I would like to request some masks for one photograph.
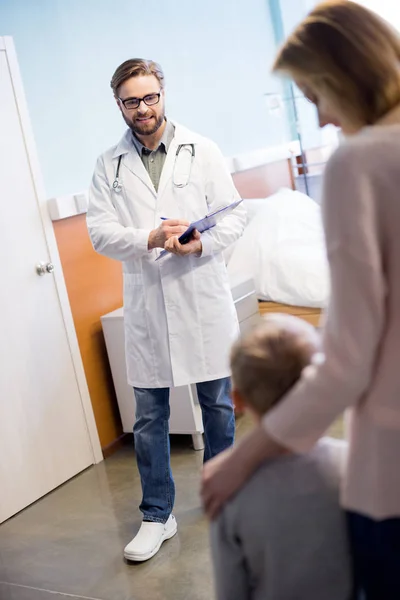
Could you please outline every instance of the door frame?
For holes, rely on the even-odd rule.
[[[60,304],[64,323],[81,400],[81,404],[87,429],[94,464],[101,462],[103,458],[100,442],[82,361],[68,296],[61,263],[54,231],[47,204],[45,191],[32,129],[15,47],[12,36],[0,37],[0,51],[5,51],[9,68],[26,149],[37,203],[41,219],[45,239],[50,259],[55,268],[53,275]],[[37,257],[38,261],[42,257]]]

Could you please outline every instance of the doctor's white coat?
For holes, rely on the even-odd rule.
[[[157,194],[132,140],[129,129],[118,144],[99,157],[90,189],[87,221],[90,237],[96,251],[109,257],[123,262],[124,282],[124,319],[128,382],[135,387],[154,388],[178,386],[221,378],[229,375],[229,356],[231,345],[238,334],[238,323],[222,252],[242,234],[246,221],[245,210],[241,205],[213,229],[202,234],[203,253],[201,257],[168,255],[155,263],[160,250],[147,251],[149,232],[158,227],[162,216],[192,221],[219,207],[226,205],[239,198],[222,154],[213,142],[174,123],[175,135],[167,153]],[[188,173],[192,159],[190,146],[182,147],[178,161],[175,153],[179,144],[194,144],[195,152],[188,184],[184,187],[176,187],[172,181],[179,182]],[[122,156],[119,178],[122,187],[118,192],[112,188],[119,156]]]

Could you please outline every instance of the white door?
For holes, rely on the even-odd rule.
[[[8,38],[0,38],[0,282],[0,523],[92,464],[95,460],[67,333],[65,319],[54,274],[46,272],[42,277],[37,274],[36,263],[51,263],[49,245],[37,193],[37,170],[27,129],[27,115],[13,52],[6,51]],[[44,96],[46,83],[45,79],[37,84],[43,86]]]

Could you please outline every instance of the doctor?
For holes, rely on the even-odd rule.
[[[189,243],[181,245],[177,239],[190,222],[221,206],[227,205],[239,198],[221,152],[214,143],[165,118],[164,75],[159,65],[150,60],[132,59],[119,66],[112,77],[111,86],[118,106],[128,128],[120,142],[98,158],[90,190],[87,220],[90,237],[96,251],[123,263],[124,279],[124,315],[128,381],[133,386],[136,400],[135,447],[143,494],[140,509],[144,517],[138,535],[125,547],[124,555],[128,560],[141,561],[151,558],[159,549],[163,541],[172,537],[178,531],[173,512],[175,489],[170,466],[168,426],[169,414],[169,387],[196,383],[205,429],[205,461],[233,444],[235,424],[231,399],[228,358],[231,345],[238,332],[238,324],[223,257],[222,251],[241,236],[245,223],[245,210],[240,206],[213,229],[201,235],[197,232]],[[156,260],[163,248],[170,252],[166,257]]]

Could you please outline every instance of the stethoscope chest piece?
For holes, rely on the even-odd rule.
[[[120,192],[122,188],[122,186],[119,180],[119,174],[122,157],[122,155],[120,155],[118,159],[117,170],[116,168],[115,178],[112,184],[112,187],[115,192]]]
[[[119,192],[122,188],[122,187],[120,183],[118,178],[116,178],[113,183],[112,186],[114,190],[114,191]]]

